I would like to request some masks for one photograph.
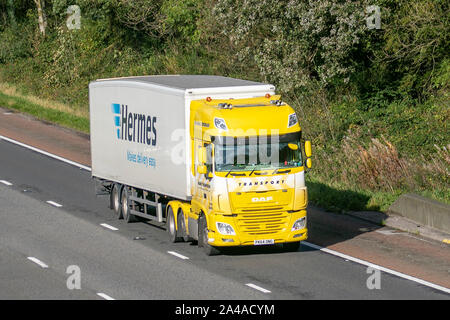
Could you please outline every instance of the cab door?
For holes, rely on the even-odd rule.
[[[198,139],[194,143],[194,173],[195,177],[191,204],[192,209],[188,216],[188,228],[190,236],[196,239],[198,235],[198,219],[199,215],[202,211],[207,215],[212,206],[211,197],[211,193],[212,161],[212,147],[210,143],[204,143]]]

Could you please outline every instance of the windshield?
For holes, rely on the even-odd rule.
[[[300,132],[274,137],[257,137],[235,138],[230,138],[220,137],[223,139],[215,139],[214,146],[214,155],[215,171],[221,172],[222,171],[257,171],[267,169],[274,169],[292,168],[302,166],[302,161],[300,139]]]

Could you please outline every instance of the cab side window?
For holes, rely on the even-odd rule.
[[[204,145],[206,149],[206,164],[208,174],[210,171],[212,174],[212,144],[210,143]]]

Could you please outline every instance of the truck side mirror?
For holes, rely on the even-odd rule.
[[[311,158],[307,158],[305,161],[305,164],[308,169],[310,169],[312,167],[312,163]]]
[[[311,157],[312,153],[311,145],[311,141],[310,140],[306,140],[304,146],[305,144],[305,154],[307,158]]]
[[[207,159],[207,155],[206,148],[204,147],[199,147],[198,152],[198,158],[199,162],[201,165],[205,164]]]
[[[207,173],[207,169],[206,165],[201,165],[197,166],[197,172],[200,174],[205,174]]]

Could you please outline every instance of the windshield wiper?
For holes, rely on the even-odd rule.
[[[256,172],[253,174],[258,175],[266,175],[267,173],[267,171],[263,171],[265,172]]]
[[[231,174],[233,176],[246,176],[246,175],[245,173],[241,173],[233,172],[234,173],[230,172],[233,170],[231,168],[230,171],[224,176],[227,177]]]
[[[267,171],[259,172],[255,172],[256,168],[256,164],[254,168],[252,171],[249,175],[250,176],[252,176],[252,174],[259,175],[259,176],[262,175],[266,175],[267,173]],[[259,171],[261,170],[263,169],[259,169]]]
[[[246,176],[246,174],[244,173],[237,173],[235,172],[230,174],[233,176]]]
[[[246,174],[244,173],[232,173],[232,172],[234,168],[232,167],[225,176],[225,177],[229,177],[227,176],[230,175],[230,174],[234,176],[246,176]]]
[[[291,169],[285,169],[284,171],[280,171],[282,170],[281,168],[277,168],[277,170],[276,168],[272,174],[276,174],[278,173],[282,174],[291,172]]]

